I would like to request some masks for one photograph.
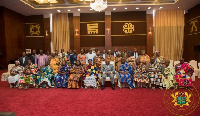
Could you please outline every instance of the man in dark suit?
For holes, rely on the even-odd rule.
[[[35,48],[32,52],[32,55],[31,55],[30,59],[34,65],[35,63],[36,52]]]
[[[102,85],[101,90],[102,90],[106,87],[104,86],[106,77],[110,77],[112,85],[112,89],[115,90],[114,79],[115,68],[114,67],[111,63],[110,65],[110,61],[108,60],[105,61],[106,64],[103,64],[101,70],[102,74],[101,81]]]
[[[138,51],[137,53],[137,48],[134,48],[134,51],[132,55],[137,59],[139,55]]]
[[[23,52],[22,55],[23,56],[19,58],[20,65],[24,67],[28,64],[28,60],[31,58],[27,57],[25,52]]]

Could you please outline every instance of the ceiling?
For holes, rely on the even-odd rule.
[[[3,6],[17,12],[27,16],[30,15],[41,15],[46,14],[57,13],[57,10],[60,10],[62,14],[63,13],[93,13],[97,11],[95,11],[90,9],[89,2],[87,2],[88,0],[84,0],[86,2],[82,2],[83,0],[58,0],[61,3],[53,4],[46,4],[40,5],[36,3],[34,4],[29,2],[34,0],[0,0],[0,6]],[[107,11],[116,12],[135,11],[147,11],[148,14],[150,14],[155,10],[159,10],[160,7],[163,7],[162,10],[178,10],[176,9],[188,10],[198,4],[200,4],[200,0],[177,0],[177,3],[176,0],[108,0],[108,8],[104,11],[103,12]],[[113,8],[117,8],[114,11]],[[151,7],[151,9],[147,8]],[[80,11],[77,10],[80,9]]]

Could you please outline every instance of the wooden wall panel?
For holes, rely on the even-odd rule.
[[[46,50],[51,51],[51,39],[50,26],[50,18],[44,18],[43,22],[44,20],[44,34],[45,32],[44,37],[44,50],[46,51],[48,51]]]
[[[44,21],[43,15],[34,15],[30,16],[26,16],[25,20],[25,32],[26,36],[29,35],[30,31],[28,26],[26,24],[31,23],[39,24],[40,26],[40,35],[38,35],[43,37],[26,37],[26,49],[35,49],[39,50],[40,49],[45,50],[45,47],[44,34],[45,36],[44,31],[44,23],[43,19]]]
[[[199,19],[200,15],[200,4],[198,5],[197,5],[189,10],[187,11],[189,12],[185,14],[185,27],[184,42],[184,46],[183,57],[187,62],[191,60],[198,60],[196,61],[200,62],[200,51],[195,52],[194,50],[194,46],[197,45],[199,45],[200,47],[200,17]],[[194,27],[193,29],[195,30],[191,31],[192,25],[191,21],[195,21],[194,20],[198,21],[194,24],[197,26],[197,32]]]
[[[74,50],[76,50],[78,54],[80,51],[80,16],[75,16],[73,17],[73,21],[74,31],[73,29],[74,32],[77,31],[79,32],[76,34],[74,34]]]
[[[138,48],[138,51],[142,50],[140,49],[145,49],[146,51],[147,41],[147,34],[146,12],[144,11],[131,11],[129,12],[115,12],[111,13],[111,32],[112,44],[113,48],[117,47],[118,48],[122,50],[123,50],[125,46],[129,47],[132,52],[134,47]],[[123,30],[126,25],[128,30],[129,28],[130,27],[126,24],[133,25],[134,29],[133,32],[127,33]]]
[[[111,34],[111,15],[105,15],[105,49],[107,50],[111,50],[112,49],[112,45]]]
[[[146,52],[151,58],[153,55],[153,15],[151,14],[147,14],[146,16],[147,20],[145,21],[147,21],[146,26],[147,24],[147,41],[145,42],[147,42],[146,46],[147,44]]]
[[[80,46],[83,47],[94,47],[92,46],[101,47],[105,47],[105,13],[81,13],[80,16]],[[86,25],[91,24],[95,24],[93,23],[98,24],[98,33],[93,33],[88,34],[88,26]]]
[[[74,48],[74,32],[73,19],[73,13],[69,13],[68,16],[69,20],[69,24],[70,38],[70,49],[73,50]]]
[[[5,27],[4,12],[4,7],[0,6],[0,53],[1,51],[0,60],[0,69],[4,67],[5,68],[7,68],[7,58],[6,47],[5,32]]]
[[[4,11],[5,28],[5,33],[6,47],[7,57],[7,61],[18,58],[20,56],[21,56],[22,51],[24,51],[24,46],[25,48],[24,41],[25,43],[24,34],[24,21],[25,23],[24,17],[26,17],[9,9],[5,8]]]

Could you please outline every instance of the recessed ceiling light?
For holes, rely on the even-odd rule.
[[[113,10],[116,10],[116,8],[113,8]]]
[[[92,10],[91,8],[90,10]]]
[[[127,9],[126,7],[125,9]]]
[[[179,8],[179,7],[178,6],[178,8]]]
[[[160,9],[164,8],[162,7],[158,8]]]
[[[70,11],[69,9],[68,11]]]
[[[59,10],[57,10],[57,12],[62,12]]]
[[[80,11],[80,9],[77,10]]]
[[[151,7],[148,7],[148,9],[151,9]]]
[[[140,8],[135,8],[138,9]]]

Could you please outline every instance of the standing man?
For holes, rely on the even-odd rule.
[[[40,50],[40,54],[35,57],[35,63],[37,66],[39,70],[43,65],[45,65],[45,62],[49,60],[48,59],[47,55],[43,54],[43,50]]]
[[[31,58],[27,57],[25,52],[22,52],[22,57],[19,58],[20,65],[24,67],[28,64],[28,60]]]
[[[134,48],[134,51],[132,55],[137,59],[139,55],[137,51],[137,48]]]
[[[114,77],[115,69],[113,65],[109,63],[111,62],[108,60],[105,61],[106,64],[103,64],[101,70],[102,74],[103,72],[101,80],[102,85],[101,90],[102,90],[106,87],[104,86],[106,77],[110,77],[112,85],[112,89],[115,90]]]
[[[35,63],[36,51],[37,50],[33,49],[32,54],[30,58],[31,61],[34,65]]]
[[[92,60],[92,63],[95,56],[94,52],[93,54],[91,49],[90,48],[89,53],[86,54],[86,64],[88,64],[88,60]]]

